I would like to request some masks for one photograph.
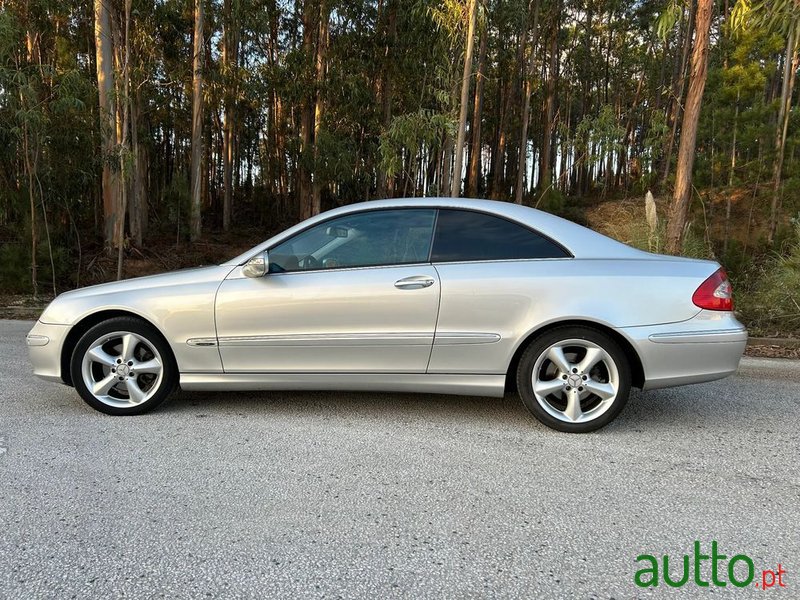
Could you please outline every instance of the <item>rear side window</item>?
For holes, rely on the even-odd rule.
[[[440,209],[433,243],[432,262],[475,261],[484,261],[520,259],[563,258],[570,256],[565,250],[548,239],[520,225],[489,214],[462,210]]]

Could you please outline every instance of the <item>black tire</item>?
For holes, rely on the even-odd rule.
[[[602,428],[614,419],[624,407],[629,397],[631,385],[631,370],[628,358],[617,342],[604,332],[589,327],[575,326],[564,326],[548,331],[532,341],[521,357],[516,374],[517,389],[523,402],[530,412],[543,424],[558,431],[573,433],[586,433]],[[550,348],[562,342],[568,342],[563,346],[559,346],[572,367],[576,368],[589,349],[597,347],[606,353],[600,362],[586,372],[572,373],[572,368],[567,375],[547,355]],[[568,393],[584,397],[576,401],[583,412],[576,422],[568,421]],[[536,396],[533,383],[534,369],[538,370],[536,378],[557,387],[563,383],[563,388]],[[583,387],[586,383],[609,389],[616,387],[616,395],[605,399]],[[576,382],[582,387],[569,387]],[[592,410],[598,414],[591,418]],[[587,343],[585,348],[579,343]]]
[[[132,317],[115,317],[102,322],[92,327],[80,338],[73,351],[70,363],[70,371],[73,384],[80,395],[87,404],[98,411],[112,415],[135,415],[148,412],[163,402],[177,386],[179,375],[177,366],[171,349],[160,333],[150,324],[140,319]],[[132,352],[138,352],[142,363],[158,358],[161,365],[160,375],[133,373],[132,377],[138,389],[147,388],[143,393],[146,397],[144,401],[126,406],[125,395],[132,396],[127,391],[127,379],[124,386],[115,383],[113,388],[109,390],[105,401],[98,398],[89,389],[84,379],[84,357],[93,345],[105,336],[118,333],[132,333],[140,340],[133,344]],[[105,363],[97,362],[87,367],[90,376],[96,380],[107,377],[112,380],[110,369],[127,368],[124,364],[105,368]],[[109,356],[117,360],[122,360],[114,352],[120,345],[114,346],[117,336],[112,335],[103,349],[108,349]]]

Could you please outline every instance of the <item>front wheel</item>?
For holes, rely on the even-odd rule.
[[[524,404],[541,423],[560,431],[578,433],[594,431],[606,425],[616,417],[627,402],[631,385],[631,373],[627,358],[617,343],[605,333],[586,327],[560,327],[546,333],[534,340],[524,353],[520,361],[517,374],[517,386]]]
[[[150,410],[162,402],[176,386],[178,377],[177,368],[171,350],[158,331],[144,321],[129,317],[116,317],[100,323],[93,327],[82,336],[76,346],[71,359],[71,377],[76,389],[85,402],[97,410],[111,415],[129,415],[140,414]]]

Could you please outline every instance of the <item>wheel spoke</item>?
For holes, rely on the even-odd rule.
[[[146,373],[157,374],[161,372],[162,366],[160,362],[155,359],[152,359],[147,361],[139,363],[135,363],[132,369],[137,373]]]
[[[122,336],[122,345],[121,358],[126,362],[133,358],[133,353],[137,344],[139,343],[140,339],[135,335],[131,333],[127,333]]]
[[[114,366],[115,362],[115,358],[103,350],[101,346],[98,346],[93,348],[88,351],[87,356],[93,361],[104,365],[109,367]]]
[[[584,357],[578,365],[579,372],[588,373],[599,362],[604,358],[604,351],[599,348],[593,347],[586,348],[586,353]]]
[[[547,396],[562,389],[564,384],[561,379],[554,379],[552,380],[536,380],[534,386],[534,392],[543,397]]]
[[[547,356],[556,366],[562,373],[569,373],[572,367],[571,364],[564,355],[563,348],[559,346],[553,346],[548,352]]]
[[[567,405],[564,414],[572,421],[577,421],[583,414],[580,404],[580,395],[577,389],[574,388],[567,392]]]
[[[113,373],[109,373],[105,378],[98,382],[95,382],[92,388],[92,393],[96,396],[106,395],[116,382],[118,377]]]
[[[584,388],[588,391],[600,397],[601,399],[606,400],[615,396],[616,394],[616,388],[610,383],[602,383],[590,379],[590,380],[584,383]]]
[[[126,386],[128,391],[131,402],[138,404],[142,402],[145,398],[146,394],[139,386],[137,381],[133,378],[129,378],[126,382]]]

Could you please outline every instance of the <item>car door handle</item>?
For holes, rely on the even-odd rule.
[[[399,289],[420,289],[429,287],[434,284],[434,278],[427,276],[413,276],[404,278],[395,282],[394,286]]]

